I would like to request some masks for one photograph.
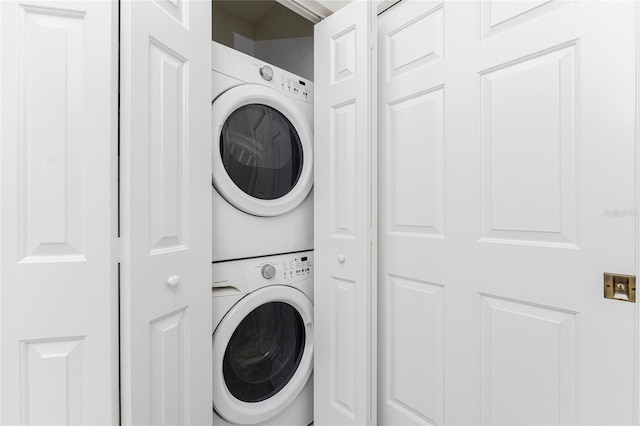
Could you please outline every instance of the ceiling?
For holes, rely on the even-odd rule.
[[[255,24],[274,6],[276,2],[272,0],[214,0],[214,6],[241,19],[242,20],[251,24]]]

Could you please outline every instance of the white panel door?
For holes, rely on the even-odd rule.
[[[122,423],[160,425],[212,424],[211,386],[211,251],[210,71],[211,3],[204,1],[169,1],[141,0],[121,2],[121,227],[122,249],[121,274],[121,305]]]
[[[314,227],[315,245],[314,323],[315,327],[314,418],[317,425],[363,425],[372,422],[372,372],[375,367],[372,356],[374,315],[372,308],[375,287],[372,273],[372,162],[375,121],[371,86],[376,72],[372,65],[371,35],[373,30],[373,5],[369,2],[360,1],[351,3],[315,26],[315,168],[315,223]]]
[[[633,274],[636,269],[636,86],[635,2],[508,1],[442,2],[404,0],[379,16],[380,222],[379,303],[379,416],[381,424],[536,424],[634,424],[635,334],[635,304],[603,299],[603,272]]]
[[[0,423],[4,425],[57,424],[114,424],[118,422],[117,260],[116,255],[117,217],[117,2],[35,1],[1,1],[0,6],[0,296],[0,395]]]

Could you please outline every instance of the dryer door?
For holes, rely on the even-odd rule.
[[[274,216],[286,213],[301,203],[309,193],[313,180],[313,161],[312,130],[306,118],[286,96],[268,87],[252,84],[246,84],[229,89],[213,102],[213,182],[216,188],[228,202],[247,213],[259,216]]]
[[[313,338],[313,308],[310,300],[301,292],[291,287],[275,285],[263,288],[247,295],[236,304],[221,321],[213,335],[213,405],[217,413],[229,422],[237,424],[255,424],[263,422],[278,414],[296,398],[307,382],[312,372]]]

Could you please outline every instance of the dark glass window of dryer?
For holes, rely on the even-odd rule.
[[[298,369],[304,351],[305,341],[305,330],[303,320],[295,308],[285,302],[269,302],[258,307],[242,320],[229,341],[223,359],[223,375],[226,386],[234,397],[245,402],[257,402],[266,400],[280,391],[290,380]]]
[[[239,188],[252,197],[265,200],[277,199],[289,193],[295,186],[301,174],[303,162],[302,145],[298,134],[292,124],[283,114],[271,107],[259,104],[249,104],[239,108],[230,115],[223,126],[220,138],[220,150],[223,164],[228,175]]]

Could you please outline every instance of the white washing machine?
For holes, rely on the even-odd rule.
[[[313,84],[309,81],[213,41],[212,46],[213,127],[212,131],[213,203],[212,225],[213,239],[213,262],[300,251],[313,249]]]
[[[213,319],[213,426],[239,425],[306,426],[313,422],[313,251],[214,263],[212,297]]]

